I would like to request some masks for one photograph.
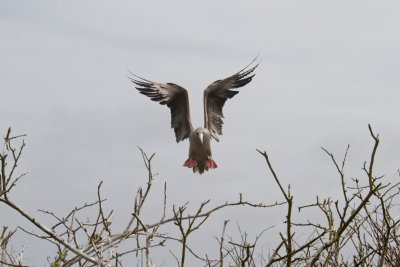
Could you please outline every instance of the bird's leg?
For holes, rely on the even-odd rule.
[[[211,169],[214,169],[218,167],[214,160],[213,160],[211,156],[208,156],[208,159],[206,161],[206,166]]]
[[[188,158],[183,165],[184,166],[188,167],[189,168],[193,168],[197,166],[197,162],[191,158],[189,156],[189,160]]]

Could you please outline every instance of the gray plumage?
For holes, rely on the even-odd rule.
[[[250,82],[255,74],[252,72],[257,68],[258,64],[248,68],[255,62],[256,58],[247,66],[233,75],[227,78],[218,80],[209,85],[205,90],[203,99],[204,107],[204,128],[199,128],[193,129],[191,122],[188,95],[187,90],[177,84],[171,83],[158,83],[140,77],[132,73],[133,77],[127,77],[135,84],[136,89],[142,94],[147,96],[152,100],[158,102],[162,105],[167,105],[171,111],[171,126],[174,130],[177,143],[188,138],[190,142],[189,153],[189,158],[184,165],[193,169],[193,171],[201,174],[206,170],[217,167],[216,163],[212,160],[211,146],[210,145],[211,137],[219,141],[218,135],[222,135],[223,117],[223,107],[226,101],[236,95],[239,92],[233,90],[244,86]]]

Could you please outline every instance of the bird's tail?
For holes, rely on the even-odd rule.
[[[198,161],[189,158],[189,159],[182,165],[192,169],[194,173],[198,173],[197,172],[200,174],[204,173],[204,171],[209,171],[207,170],[212,169],[217,168],[217,164],[215,162],[212,158],[209,158],[205,160],[196,160]]]
[[[193,166],[193,171],[194,173],[199,172],[199,174],[201,174],[205,172],[203,171],[208,171],[209,169],[207,165],[206,165],[204,161],[197,161],[197,164],[194,168]]]
[[[208,171],[210,169],[214,169],[218,167],[214,160],[211,158],[206,159],[208,160],[202,161],[197,161],[197,164],[194,168],[193,166],[193,171],[195,174],[198,170],[199,174],[201,174],[205,172],[203,171]]]

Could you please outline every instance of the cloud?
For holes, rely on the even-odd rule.
[[[262,159],[255,152],[256,148],[267,148],[285,185],[290,183],[300,203],[314,201],[314,191],[323,195],[340,193],[325,184],[336,184],[332,166],[320,149],[320,144],[341,156],[348,142],[352,144],[349,173],[359,175],[362,162],[368,159],[371,143],[366,123],[371,122],[376,132],[382,133],[383,146],[379,153],[378,172],[391,173],[398,167],[393,159],[397,155],[399,134],[397,100],[400,96],[398,73],[400,39],[398,32],[400,20],[395,8],[388,4],[365,1],[325,3],[310,0],[302,3],[276,1],[258,2],[238,2],[166,3],[121,1],[111,4],[105,1],[70,2],[66,3],[7,1],[2,3],[0,24],[2,63],[0,67],[0,129],[3,135],[9,125],[18,133],[28,133],[27,149],[21,170],[30,172],[17,188],[15,199],[32,211],[38,208],[53,209],[61,214],[95,196],[95,187],[100,180],[104,181],[103,189],[117,216],[126,217],[131,213],[133,196],[137,187],[145,182],[145,170],[136,146],[140,146],[149,152],[157,152],[153,167],[157,170],[156,187],[160,190],[164,181],[168,182],[169,204],[190,201],[194,205],[210,197],[215,203],[234,198],[241,192],[257,200],[279,195]],[[226,116],[221,143],[212,145],[219,168],[200,177],[181,166],[187,156],[187,143],[175,144],[168,108],[153,103],[137,93],[126,77],[128,69],[146,78],[161,82],[175,82],[189,89],[193,125],[203,125],[202,94],[205,87],[215,80],[231,75],[249,62],[258,52],[263,59],[253,82],[240,90],[240,94],[226,104],[224,111]],[[44,264],[45,257],[38,248],[30,246],[27,251],[35,265]],[[268,211],[256,221],[279,221],[284,215],[278,212],[272,220]],[[10,216],[9,224],[19,222],[21,218]],[[209,230],[219,234],[222,223]],[[245,228],[253,223],[237,219]],[[21,237],[16,243],[23,244],[26,237]],[[155,208],[157,199],[148,205]],[[235,216],[227,211],[226,217]]]

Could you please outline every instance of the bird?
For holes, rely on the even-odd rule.
[[[223,117],[223,108],[227,100],[235,96],[239,91],[234,90],[242,87],[250,83],[255,75],[254,71],[260,63],[255,64],[257,56],[252,62],[242,69],[234,74],[226,78],[217,80],[209,85],[204,91],[203,99],[204,111],[204,127],[193,128],[191,121],[189,105],[188,93],[186,89],[179,85],[174,83],[161,83],[150,81],[130,72],[131,76],[128,77],[138,91],[152,100],[162,105],[167,105],[171,113],[171,126],[174,130],[177,143],[189,138],[189,152],[188,159],[184,162],[183,166],[190,168],[196,173],[202,174],[206,171],[217,168],[218,166],[212,157],[211,146],[211,138],[219,143],[219,135],[222,135]]]

